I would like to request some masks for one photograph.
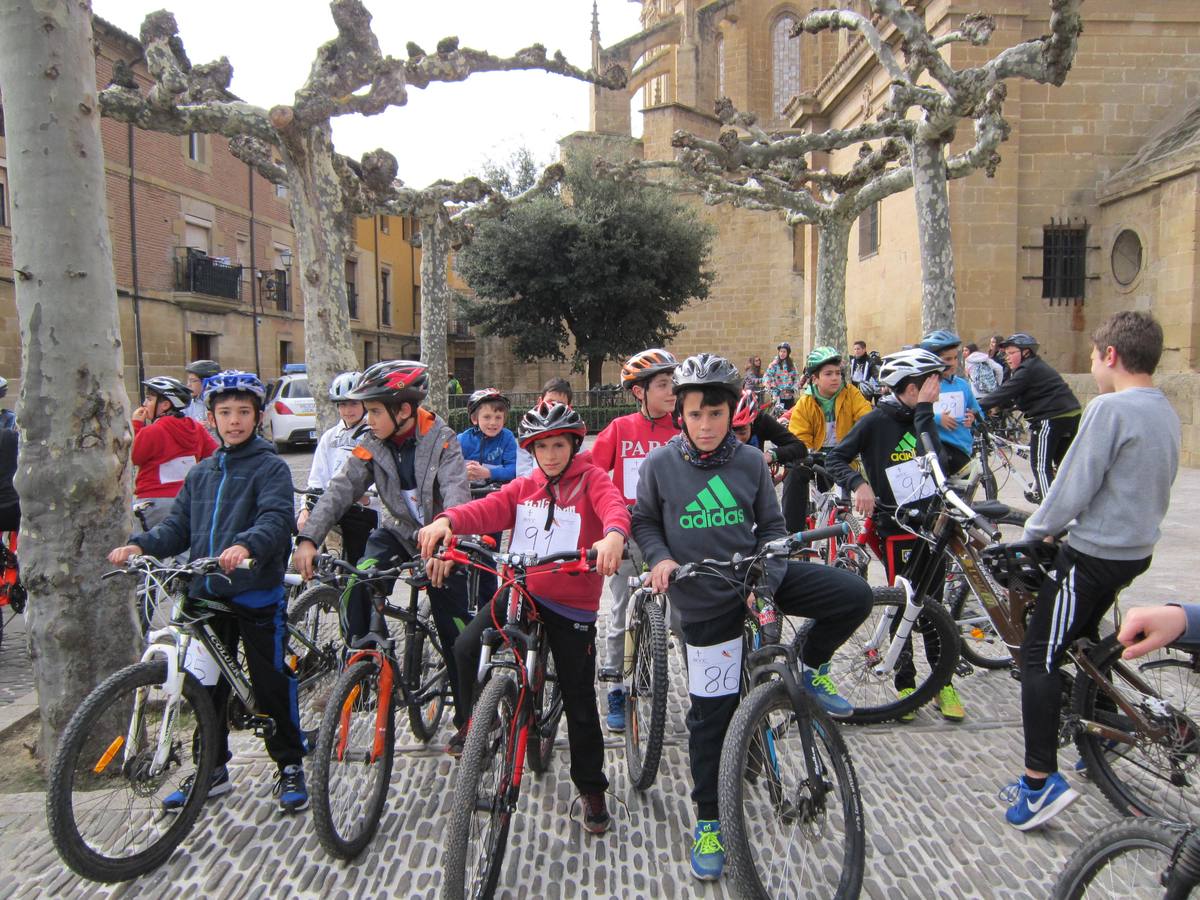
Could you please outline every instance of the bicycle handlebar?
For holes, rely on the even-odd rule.
[[[978,514],[958,496],[957,492],[949,486],[930,436],[927,432],[921,432],[921,441],[925,451],[925,460],[940,492],[948,504],[967,519],[973,526],[985,534],[991,542],[999,541],[1002,535],[998,528],[986,518]]]
[[[590,571],[597,555],[595,549],[578,549],[540,556],[532,553],[522,553],[509,551],[501,552],[477,542],[451,537],[447,545],[439,549],[438,558],[458,564],[468,565],[472,562],[469,554],[474,553],[494,563],[497,567],[506,566],[522,570],[560,563],[566,564],[559,570],[571,574],[581,574]]]

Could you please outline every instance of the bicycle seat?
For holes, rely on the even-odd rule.
[[[990,520],[995,521],[1003,518],[1009,515],[1012,511],[1011,507],[999,501],[993,500],[980,500],[971,503],[972,509],[979,515]]]

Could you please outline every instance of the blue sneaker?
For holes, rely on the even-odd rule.
[[[725,859],[725,851],[720,839],[720,825],[718,820],[699,820],[695,828],[693,844],[691,850],[691,865],[692,873],[698,880],[711,881],[719,879],[723,871]]]
[[[164,811],[170,813],[177,813],[183,808],[191,791],[195,776],[191,775],[184,779],[179,789],[173,792],[163,799],[162,806]],[[207,799],[213,799],[232,792],[232,785],[225,764],[215,768],[212,774]]]
[[[1078,793],[1071,788],[1059,772],[1049,775],[1042,789],[1038,791],[1030,790],[1024,776],[1000,791],[1000,798],[1010,804],[1006,814],[1006,820],[1019,830],[1026,831],[1042,825],[1078,798]]]
[[[308,808],[310,802],[302,767],[298,765],[288,765],[280,768],[273,792],[278,796],[279,809],[286,813],[298,812]]]
[[[815,697],[820,704],[831,716],[844,717],[851,715],[854,711],[853,705],[840,695],[830,676],[830,664],[826,663],[815,670],[804,667],[801,672],[801,685],[811,694]]]
[[[612,732],[624,732],[625,728],[626,702],[626,695],[623,688],[618,687],[608,692],[608,711],[606,719],[607,728]]]

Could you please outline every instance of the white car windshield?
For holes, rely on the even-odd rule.
[[[299,378],[286,385],[283,392],[283,396],[290,398],[311,398],[312,395],[308,383],[307,378]]]

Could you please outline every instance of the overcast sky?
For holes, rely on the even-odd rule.
[[[588,125],[588,85],[548,73],[479,74],[460,84],[435,84],[424,90],[410,89],[408,104],[375,117],[345,116],[333,121],[336,149],[355,157],[379,146],[397,155],[400,176],[407,183],[421,188],[438,177],[458,178],[478,171],[484,159],[502,160],[523,144],[543,160],[553,156],[557,138]],[[336,34],[326,1],[318,0],[238,0],[166,0],[177,19],[186,50],[193,64],[228,56],[234,68],[232,91],[247,101],[266,107],[291,101],[309,72],[316,48]],[[586,70],[590,64],[591,0],[439,0],[417,3],[400,0],[366,0],[383,53],[405,59],[410,39],[432,53],[439,38],[456,34],[464,45],[506,56],[531,43],[543,43],[551,54],[560,48],[571,62]],[[637,0],[599,0],[601,41],[607,46],[639,31]],[[137,37],[144,15],[160,7],[164,0],[92,0],[95,13]]]

